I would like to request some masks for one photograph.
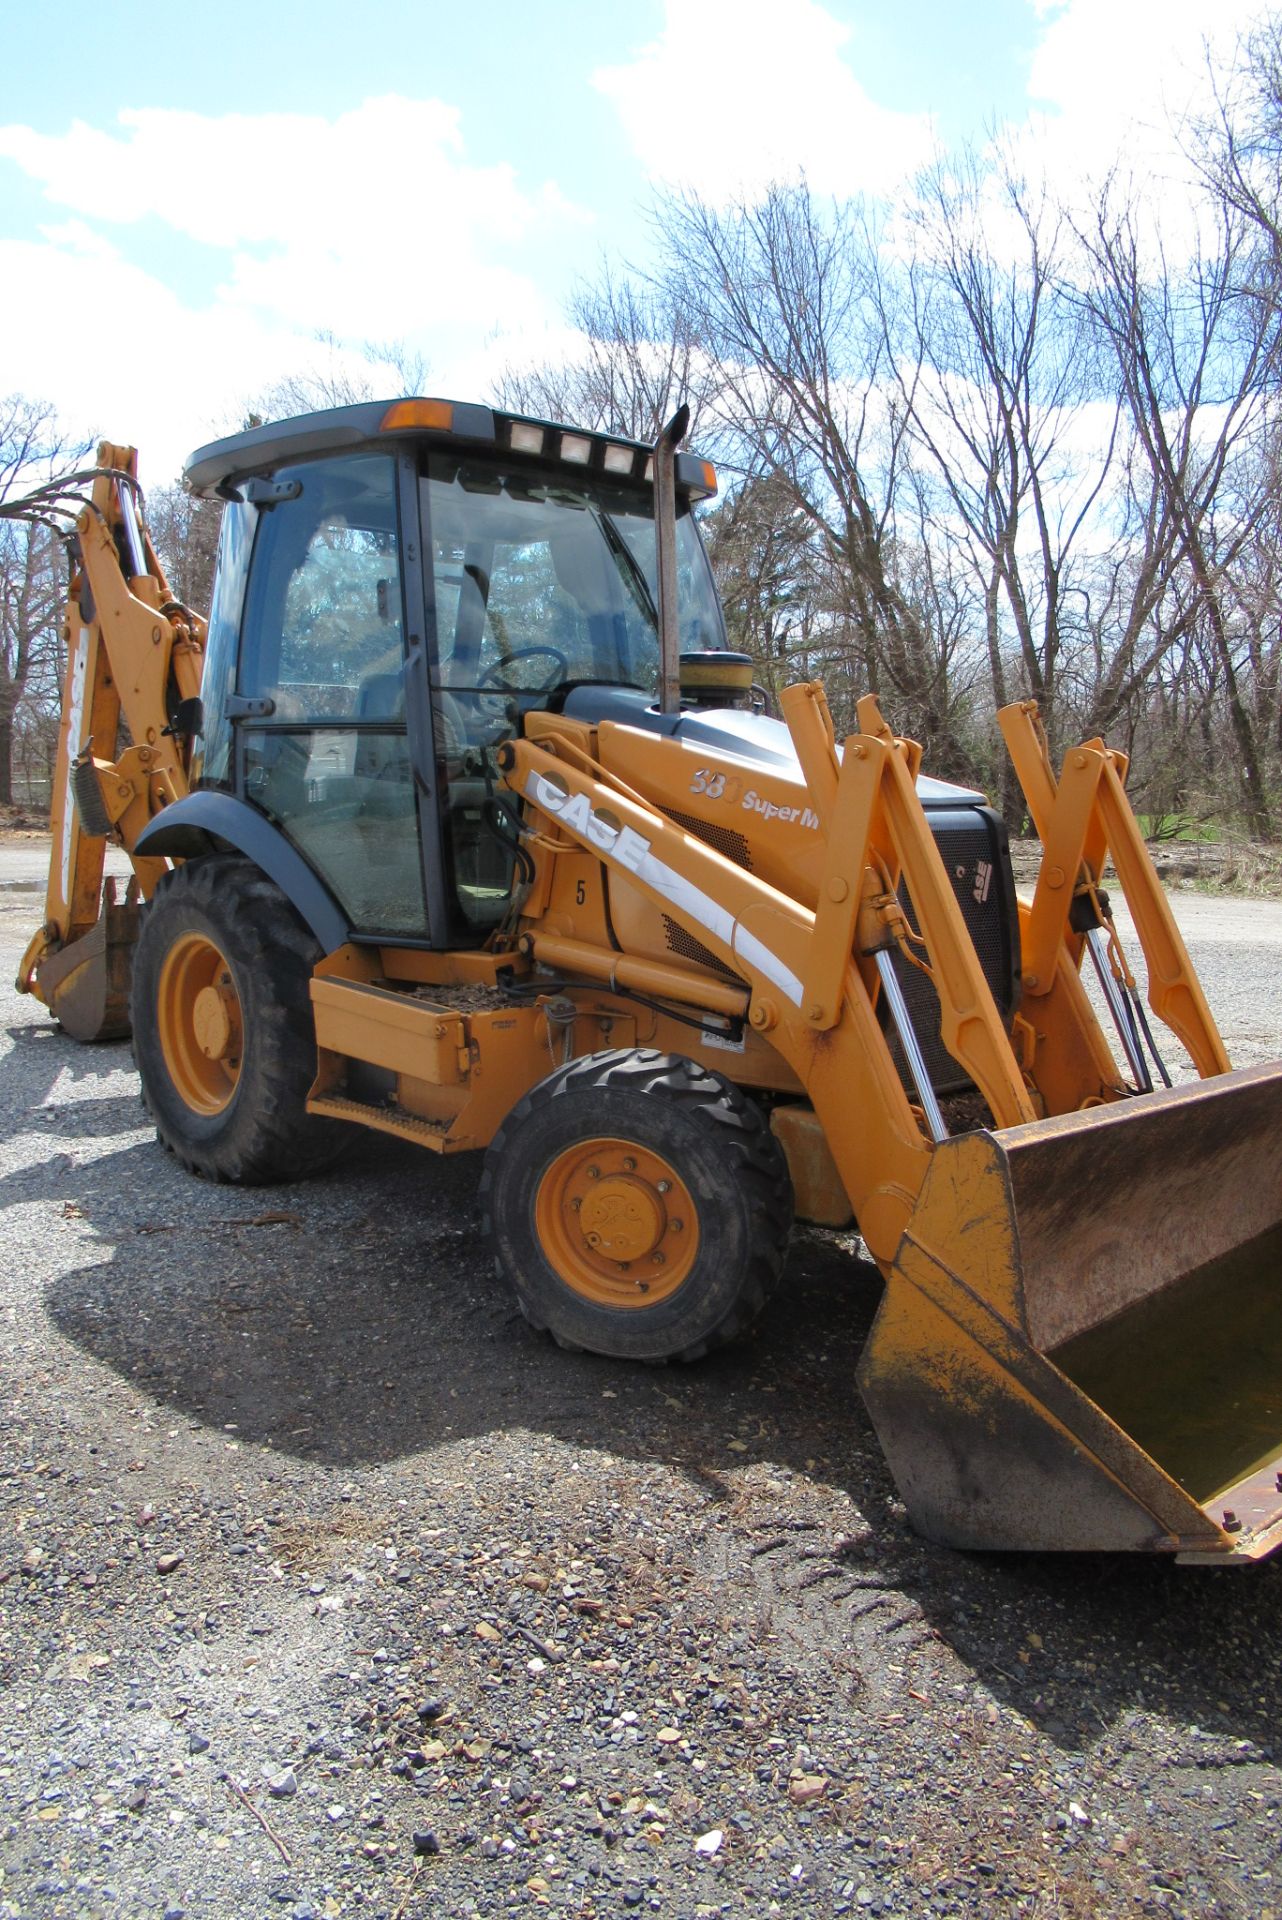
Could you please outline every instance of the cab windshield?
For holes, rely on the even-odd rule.
[[[437,638],[433,682],[454,694],[500,692],[539,697],[585,681],[655,690],[659,671],[653,494],[594,477],[507,470],[446,457],[432,457],[426,482],[433,554]],[[680,642],[683,651],[726,646],[716,592],[688,503],[678,502],[677,535]]]

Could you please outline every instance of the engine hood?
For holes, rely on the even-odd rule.
[[[660,713],[645,693],[631,688],[589,684],[576,687],[565,698],[564,709],[567,716],[592,724],[612,722],[679,739],[683,744],[707,747],[712,753],[729,755],[763,770],[797,775],[799,766],[786,723],[768,716],[731,708],[691,709],[676,715]],[[986,804],[986,796],[978,790],[920,775],[917,784],[918,796],[926,809]]]

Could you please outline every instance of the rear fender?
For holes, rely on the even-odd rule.
[[[140,834],[134,851],[141,856],[187,859],[229,848],[241,853],[277,884],[327,954],[347,942],[350,930],[346,916],[309,864],[272,822],[245,802],[227,793],[201,789],[167,806]]]

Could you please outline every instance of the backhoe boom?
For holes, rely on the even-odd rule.
[[[196,732],[206,622],[175,601],[142,518],[134,449],[102,443],[88,497],[66,537],[70,574],[64,624],[66,668],[51,804],[52,849],[43,923],[24,953],[15,984],[43,1001],[78,1040],[113,1038],[128,1032],[129,962],[137,933],[138,897],[149,898],[169,862],[132,856],[139,835],[157,811],[187,792],[192,735]],[[116,902],[114,882],[103,877],[108,842],[130,854],[133,873],[125,903]]]

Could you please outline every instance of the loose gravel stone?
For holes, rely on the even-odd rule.
[[[189,1180],[143,1126],[127,1044],[80,1050],[0,984],[0,1190],[11,1257],[0,1273],[0,1920],[190,1916],[192,1920],[486,1920],[515,1913],[812,1916],[1282,1916],[1282,1566],[1209,1576],[1156,1559],[992,1558],[946,1553],[912,1534],[857,1395],[853,1372],[881,1290],[848,1236],[800,1234],[780,1294],[749,1338],[697,1369],[643,1370],[553,1350],[530,1335],[496,1286],[476,1234],[476,1167],[367,1136],[325,1180],[255,1196]],[[1209,932],[1211,1004],[1230,974],[1247,1046],[1282,1052],[1274,989],[1280,938],[1255,939],[1252,914]],[[0,977],[11,979],[21,940],[0,899]]]

